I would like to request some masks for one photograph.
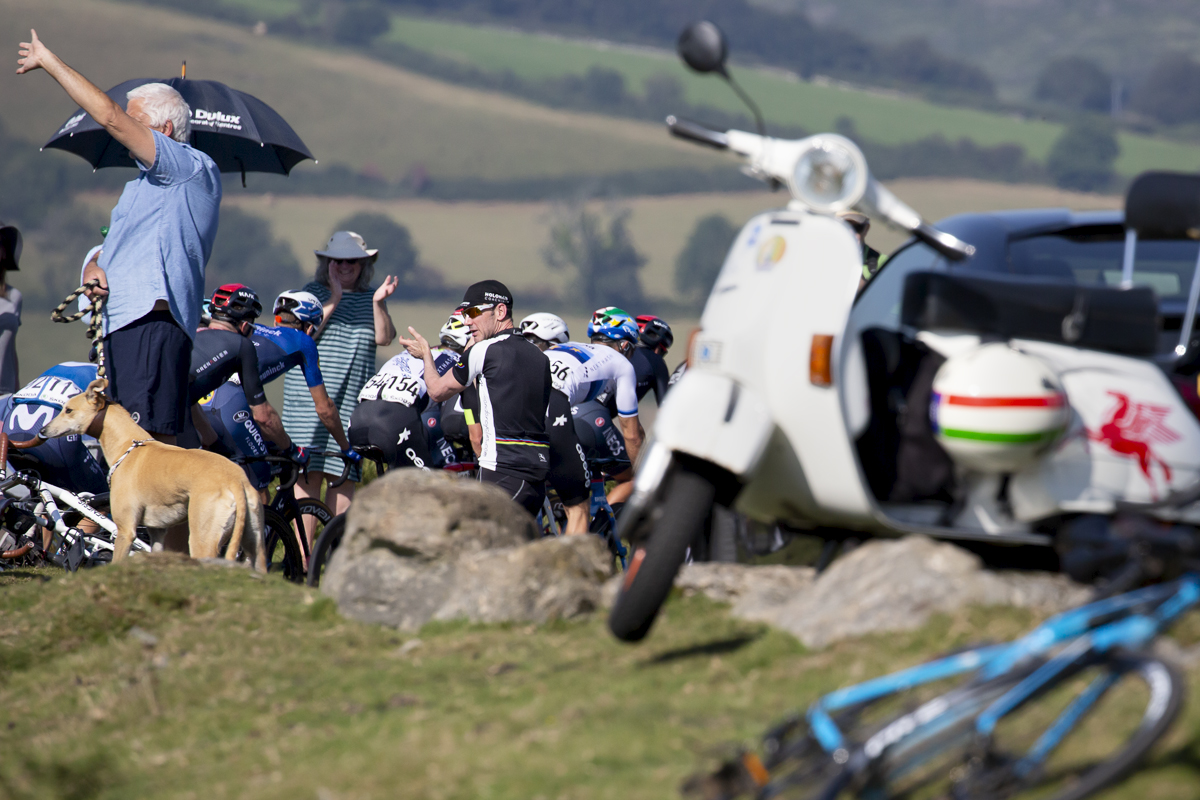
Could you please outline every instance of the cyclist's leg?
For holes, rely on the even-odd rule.
[[[557,390],[552,390],[546,420],[546,430],[550,443],[550,469],[548,480],[562,502],[567,515],[566,535],[587,533],[589,520],[590,476],[584,451],[575,431],[570,404],[565,394]]]

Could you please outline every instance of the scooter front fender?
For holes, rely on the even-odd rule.
[[[668,394],[655,422],[654,437],[657,446],[699,458],[723,468],[744,480],[757,468],[775,427],[770,409],[765,400],[730,377],[710,371],[689,370]]]

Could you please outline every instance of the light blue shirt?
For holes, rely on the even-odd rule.
[[[110,294],[106,306],[106,334],[127,326],[149,313],[158,299],[167,300],[173,317],[190,337],[194,338],[204,291],[204,273],[217,232],[222,188],[218,167],[208,155],[153,130],[156,163],[148,167],[138,162],[139,176],[127,183],[111,217],[110,227],[98,265],[105,271]]]

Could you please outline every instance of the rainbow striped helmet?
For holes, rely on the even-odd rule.
[[[596,310],[593,314],[587,329],[588,339],[603,338],[615,341],[627,341],[636,345],[639,337],[639,329],[633,317],[622,309],[615,307],[606,307]]]

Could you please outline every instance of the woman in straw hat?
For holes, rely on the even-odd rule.
[[[396,330],[386,308],[386,299],[396,291],[398,278],[387,275],[377,289],[370,286],[379,250],[368,248],[360,235],[350,231],[334,232],[323,250],[314,251],[317,258],[316,278],[302,289],[315,295],[324,304],[324,320],[315,335],[322,373],[329,396],[338,407],[344,425],[348,425],[359,391],[376,371],[376,346],[387,346],[395,340]],[[286,373],[283,423],[293,441],[300,446],[321,450],[337,449],[320,420],[302,375],[293,370]],[[313,454],[308,477],[298,481],[295,488],[298,497],[319,497],[322,482],[327,476],[341,476],[342,463]],[[325,502],[335,514],[344,512],[349,506],[355,483],[361,479],[361,470],[355,465],[347,483],[327,491]]]

